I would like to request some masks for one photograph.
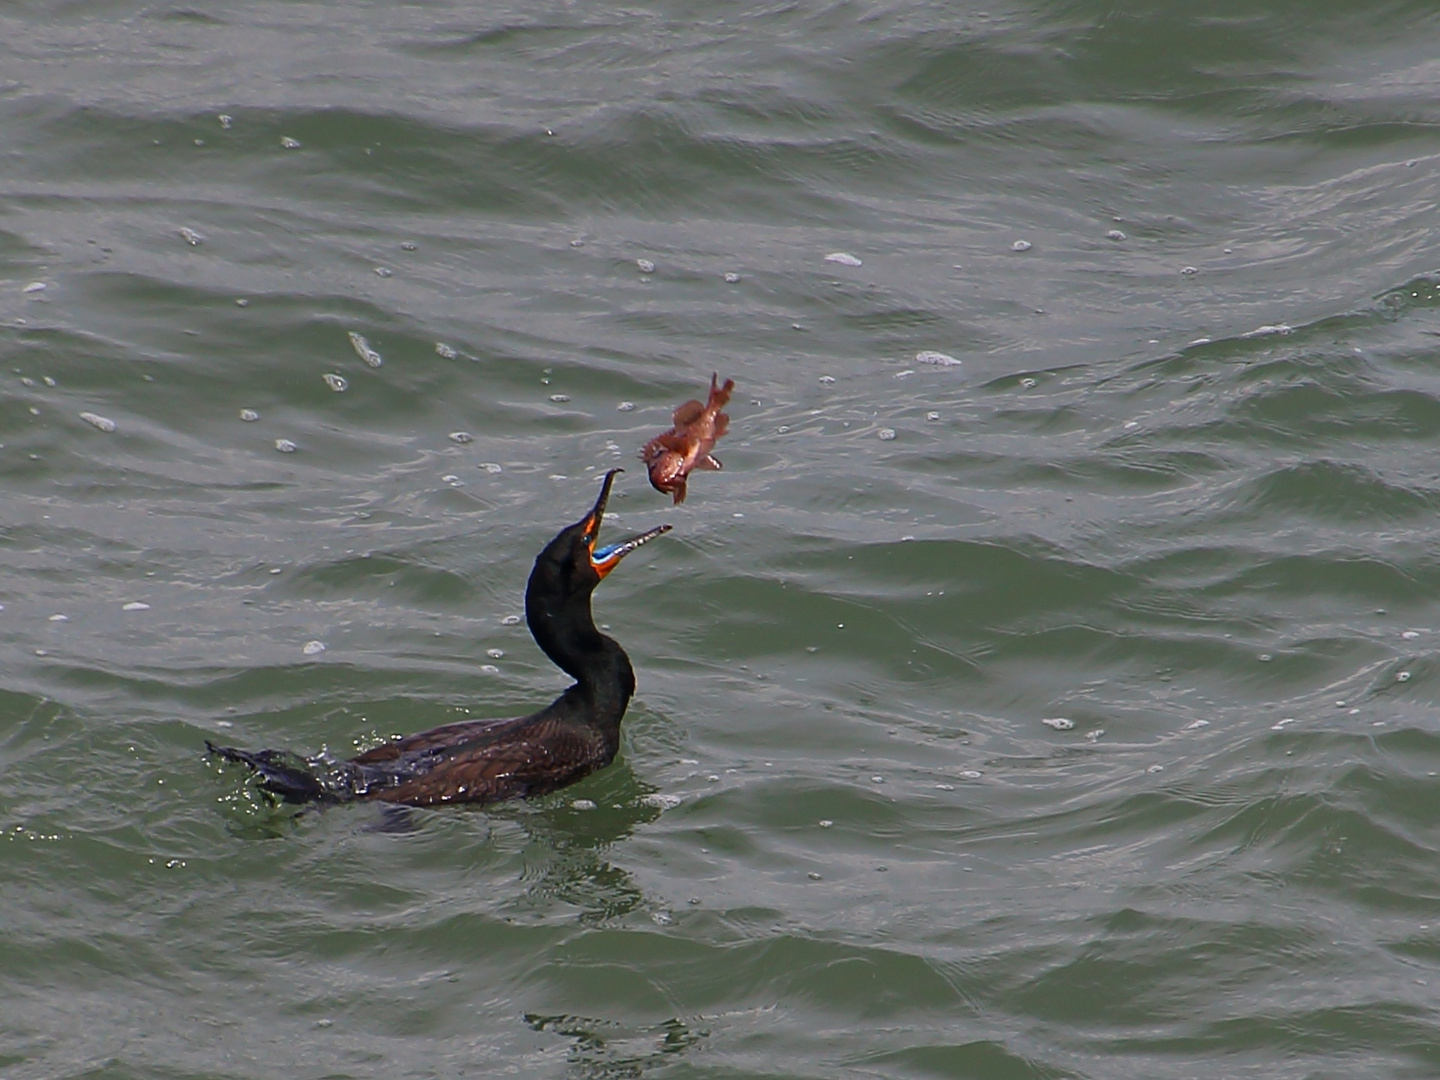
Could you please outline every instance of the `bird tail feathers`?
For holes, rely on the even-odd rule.
[[[205,740],[208,751],[227,761],[246,765],[258,774],[262,788],[291,803],[306,803],[330,800],[333,796],[309,764],[295,755],[281,751],[267,750],[252,752],[230,747],[222,747]]]

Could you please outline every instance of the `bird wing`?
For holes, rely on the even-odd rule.
[[[579,778],[600,763],[594,760],[590,743],[567,725],[555,722],[539,724],[519,737],[493,742],[486,740],[458,748],[422,775],[377,793],[374,798],[387,802],[421,806],[460,802],[480,803],[544,793]],[[573,763],[574,770],[564,768]]]
[[[403,757],[441,751],[496,732],[504,726],[515,722],[512,718],[463,721],[441,726],[380,745],[352,759],[353,763],[359,765],[383,765]]]

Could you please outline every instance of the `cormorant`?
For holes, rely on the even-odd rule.
[[[340,763],[274,750],[248,751],[206,743],[208,750],[226,760],[247,765],[259,774],[261,787],[290,803],[331,803],[366,799],[415,806],[489,802],[544,794],[570,784],[609,764],[618,750],[620,724],[635,687],[634,671],[622,646],[594,626],[590,598],[597,585],[626,555],[672,527],[661,525],[612,545],[595,546],[614,478],[620,469],[607,472],[595,505],[582,520],[562,530],[537,557],[525,591],[525,613],[530,632],[548,657],[577,681],[541,711],[520,718],[456,722],[395,740]]]

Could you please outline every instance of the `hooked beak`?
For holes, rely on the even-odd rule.
[[[590,552],[590,562],[601,580],[617,566],[624,557],[645,543],[671,530],[672,525],[664,524],[616,543],[597,548],[596,543],[611,489],[616,475],[624,470],[616,468],[607,472],[596,504],[582,524],[582,537]]]

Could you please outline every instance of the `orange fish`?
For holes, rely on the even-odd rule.
[[[718,373],[712,375],[707,402],[703,405],[697,400],[686,401],[674,411],[672,429],[648,441],[639,456],[648,466],[650,482],[658,492],[672,495],[675,505],[685,501],[687,477],[693,469],[719,470],[723,465],[710,454],[716,443],[728,430],[729,416],[719,410],[727,404],[735,384],[733,379],[727,379],[722,387],[717,385]]]

